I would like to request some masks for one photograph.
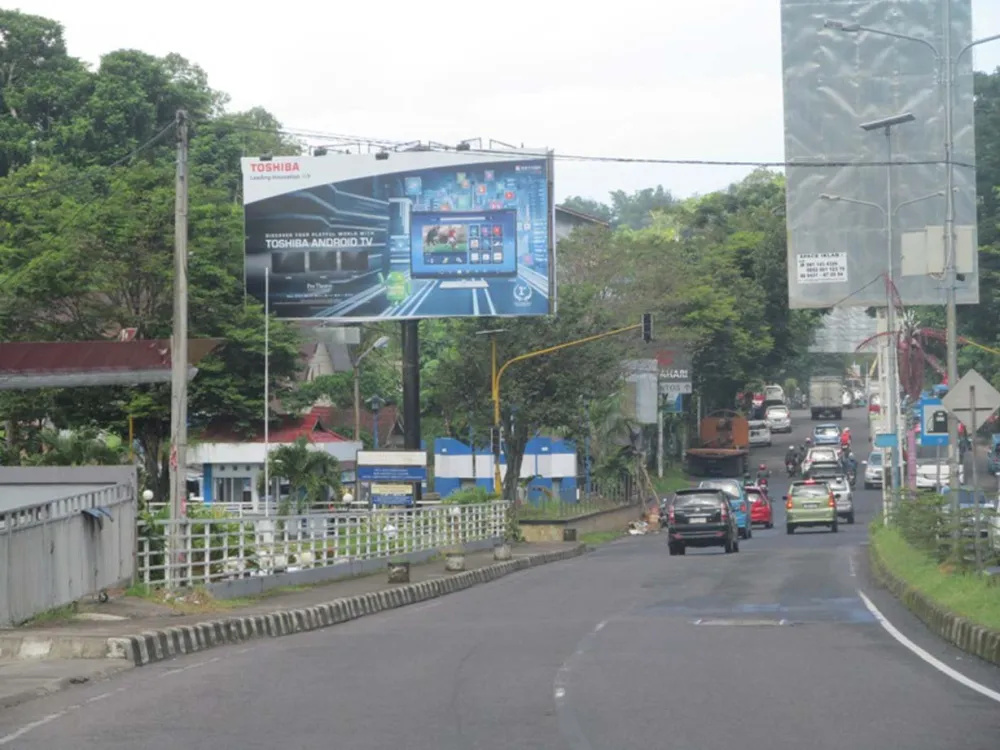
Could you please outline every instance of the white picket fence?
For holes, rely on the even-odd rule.
[[[137,555],[137,578],[147,585],[168,585],[173,588],[204,585],[231,579],[330,566],[351,561],[377,559],[503,537],[506,524],[507,505],[504,501],[473,505],[443,505],[419,508],[393,508],[268,517],[230,514],[220,509],[215,516],[156,521],[139,531]],[[167,549],[173,539],[175,550]]]

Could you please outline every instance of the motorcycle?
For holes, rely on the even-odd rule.
[[[768,488],[768,477],[760,477],[757,481],[757,485],[763,490],[766,492]]]
[[[788,477],[791,478],[797,473],[798,469],[798,465],[796,461],[788,460],[785,465]]]

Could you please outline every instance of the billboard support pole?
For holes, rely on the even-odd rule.
[[[421,450],[420,409],[419,319],[401,321],[402,356],[403,416],[404,444],[405,450]],[[415,500],[419,500],[421,495],[421,485],[415,487]]]
[[[170,586],[175,568],[180,561],[181,520],[185,510],[186,483],[188,344],[187,236],[188,232],[188,128],[187,112],[178,109],[176,116],[175,234],[174,243],[174,281],[171,399],[170,515],[171,521],[168,544],[169,560],[165,573],[166,584]]]
[[[264,405],[263,409],[264,453],[264,516],[269,517],[271,483],[269,463],[270,438],[269,425],[270,387],[269,383],[270,375],[270,326],[269,322],[270,312],[270,266],[265,268],[265,279],[264,283],[265,293],[265,316],[264,367]]]

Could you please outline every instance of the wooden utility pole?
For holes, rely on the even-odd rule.
[[[187,240],[188,234],[188,121],[186,112],[180,109],[176,115],[176,133],[177,153],[175,189],[174,301],[173,305],[171,409],[170,499],[171,521],[169,539],[169,562],[165,578],[169,586],[175,569],[180,559],[180,522],[184,515],[186,495],[187,445],[188,328]]]

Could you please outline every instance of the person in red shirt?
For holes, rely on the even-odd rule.
[[[846,450],[850,448],[851,442],[851,436],[849,428],[844,428],[841,434],[840,439],[841,443],[841,447]]]

